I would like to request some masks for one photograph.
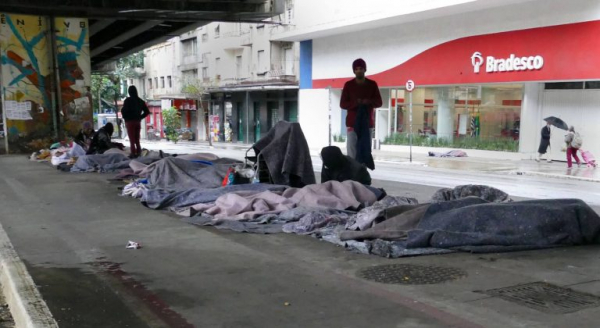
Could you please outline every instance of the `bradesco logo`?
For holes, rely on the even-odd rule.
[[[502,72],[527,71],[538,70],[542,68],[544,64],[544,60],[542,56],[517,57],[516,55],[512,54],[508,58],[502,59],[497,59],[492,56],[487,56],[485,59],[485,67],[487,73]],[[480,73],[480,68],[484,63],[483,55],[479,52],[475,52],[471,57],[472,64],[474,68],[474,73]]]

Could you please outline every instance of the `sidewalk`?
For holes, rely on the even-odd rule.
[[[555,161],[551,163],[544,161],[538,162],[528,159],[520,159],[524,154],[474,150],[467,149],[463,150],[468,154],[473,154],[473,157],[459,158],[443,158],[429,157],[426,151],[446,151],[444,149],[413,147],[412,163],[407,147],[388,147],[382,146],[383,150],[373,150],[374,161],[381,162],[418,165],[433,168],[468,171],[493,172],[520,175],[527,175],[548,177],[562,179],[569,179],[594,182],[600,182],[600,168],[589,168],[584,164],[579,168],[575,163],[571,170],[567,169],[566,161]],[[211,149],[223,149],[235,151],[245,151],[250,148],[252,144],[215,142]],[[179,141],[177,145],[193,151],[210,151],[210,147],[206,141],[197,142]],[[143,140],[143,145],[158,145],[173,146],[173,144],[164,140],[158,141],[149,141]],[[311,155],[319,156],[320,149],[311,148]],[[339,147],[345,152],[345,143],[333,143]]]
[[[477,157],[453,158],[447,158],[429,157],[427,154],[413,153],[413,163],[417,163],[428,167],[466,171],[499,172],[503,172],[509,174],[542,176],[563,179],[570,179],[595,182],[600,182],[600,168],[587,167],[584,163],[579,168],[575,163],[573,169],[567,169],[566,161],[554,161],[551,163],[544,161],[539,162],[523,159],[519,160],[509,159],[500,159]],[[400,163],[410,163],[410,154],[402,152],[393,152],[376,150],[372,152],[376,161]],[[468,154],[469,150],[465,150]]]

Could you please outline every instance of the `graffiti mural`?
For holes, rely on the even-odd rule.
[[[92,121],[93,112],[92,107],[90,87],[91,83],[91,69],[89,49],[89,36],[87,23],[87,19],[69,18],[56,18],[55,22],[56,30],[57,59],[59,70],[62,109],[60,113],[61,124],[66,136],[74,136],[81,127],[82,123],[86,121]]]
[[[67,137],[75,134],[83,122],[92,120],[91,98],[89,88],[91,81],[91,69],[90,65],[88,23],[86,19],[55,18],[56,49],[52,48],[49,17],[8,14],[0,13],[0,47],[1,71],[0,82],[3,99],[3,105],[8,135],[8,142],[11,152],[37,150],[52,142],[55,138],[57,126]],[[55,96],[57,79],[53,72],[53,53],[57,58],[60,88],[60,96],[62,107],[56,114]]]
[[[0,14],[0,52],[2,68],[1,82],[4,101],[3,105],[9,144],[18,150],[30,150],[28,144],[36,139],[45,139],[51,136],[53,131],[51,110],[53,106],[52,97],[52,62],[50,48],[51,41],[48,34],[49,28],[47,21],[44,17],[7,14]]]

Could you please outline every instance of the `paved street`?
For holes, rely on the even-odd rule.
[[[459,185],[470,184],[478,184],[489,185],[500,189],[516,197],[541,199],[552,198],[579,198],[594,206],[600,206],[600,169],[588,168],[576,168],[567,173],[566,163],[556,162],[550,164],[524,160],[518,161],[476,158],[431,158],[421,155],[416,155],[413,163],[409,163],[407,154],[397,154],[386,152],[378,152],[374,155],[376,159],[376,170],[371,172],[371,176],[375,179],[392,182],[400,182],[418,185],[452,188]],[[240,146],[230,145],[228,149],[223,149],[218,146],[211,148],[204,144],[180,143],[175,144],[162,141],[163,142],[142,142],[143,147],[150,149],[176,153],[203,152],[211,152],[223,157],[228,157],[243,160],[245,155],[245,149]],[[311,150],[314,169],[320,171],[322,163],[317,150]],[[581,176],[573,178],[570,174],[579,174],[589,172],[589,181],[577,179]],[[537,174],[517,174],[517,172],[529,172]]]
[[[61,327],[367,327],[596,327],[600,308],[592,308],[569,314],[548,314],[483,294],[477,291],[541,281],[600,295],[600,274],[596,269],[600,263],[597,247],[579,247],[485,255],[461,253],[390,260],[374,256],[360,255],[310,237],[284,234],[268,235],[243,234],[189,225],[170,213],[147,209],[134,199],[118,196],[117,184],[106,182],[110,175],[61,173],[45,163],[30,162],[23,156],[2,156],[0,160],[0,188],[0,221]],[[376,186],[385,188],[390,194],[409,195],[425,202],[438,187],[469,183],[485,183],[502,188],[518,198],[577,197],[588,200],[599,211],[598,184],[593,182],[504,174],[496,172],[454,170],[413,164],[379,163],[373,174]],[[464,269],[468,276],[455,281],[431,285],[388,285],[369,282],[358,277],[356,272],[369,266],[392,263],[401,264],[443,265]],[[188,152],[203,150],[180,145],[159,145],[167,151]],[[212,149],[221,156],[241,158],[243,150]],[[143,247],[137,250],[124,249],[128,240],[140,242]],[[315,168],[320,167],[319,159],[314,157]]]

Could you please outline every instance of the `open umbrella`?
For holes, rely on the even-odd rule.
[[[559,118],[552,116],[548,117],[543,120],[545,121],[556,127],[560,129],[567,130],[569,129],[568,125],[565,122]]]

